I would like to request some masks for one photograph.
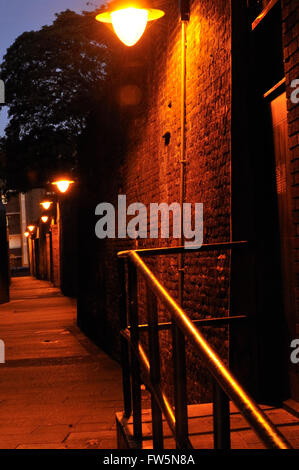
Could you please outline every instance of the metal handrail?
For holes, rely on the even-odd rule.
[[[117,253],[118,258],[126,258],[133,252],[139,255],[144,256],[170,255],[185,253],[186,254],[200,252],[205,252],[218,250],[225,249],[230,249],[241,248],[248,245],[248,241],[238,241],[236,242],[223,242],[217,243],[203,244],[199,246],[191,247],[180,246],[168,247],[162,247],[142,249],[129,250],[121,251]]]
[[[233,315],[235,316],[226,317],[199,319],[192,320],[193,324],[197,324],[201,326],[209,326],[213,325],[213,326],[217,325],[233,323],[236,321],[245,320],[249,319],[247,315]],[[171,322],[161,322],[163,323],[158,323],[157,326],[158,330],[168,330],[171,328],[172,324]],[[139,326],[138,324],[138,329],[144,331],[148,330],[149,326],[148,324],[140,324]],[[130,330],[130,326],[128,326],[128,330]]]
[[[164,248],[144,250],[134,250],[118,253],[119,258],[127,258],[141,275],[143,276],[149,289],[164,305],[171,314],[174,321],[183,334],[196,345],[206,363],[208,369],[213,376],[220,389],[220,394],[224,392],[232,401],[236,406],[252,428],[268,448],[287,449],[293,448],[289,443],[255,402],[244,390],[203,336],[199,330],[183,310],[170,295],[141,258],[139,254],[171,254],[180,252],[185,247],[172,247],[170,248]],[[221,244],[203,245],[204,251],[216,250],[220,248],[224,248],[229,249],[238,246],[242,246],[246,242],[237,242]],[[133,344],[139,348],[138,334],[138,326],[135,325],[134,332]],[[158,404],[161,409],[161,401],[158,399]],[[171,427],[173,431],[173,421]]]

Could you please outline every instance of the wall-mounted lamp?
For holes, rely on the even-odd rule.
[[[164,16],[164,11],[157,9],[149,8],[149,2],[144,0],[131,1],[129,0],[117,0],[110,3],[111,9],[96,16],[96,20],[100,22],[111,24],[116,34],[124,44],[130,47],[136,44],[142,36],[146,28],[148,22],[156,20]]]
[[[51,201],[43,201],[39,204],[46,210],[48,210],[51,206],[54,203]]]
[[[55,180],[57,181],[52,182],[52,184],[57,186],[58,190],[62,193],[64,193],[69,189],[70,185],[74,183],[74,181],[66,179],[60,178],[62,179]]]

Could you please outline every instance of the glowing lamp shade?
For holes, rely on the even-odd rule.
[[[133,7],[129,7],[103,13],[96,16],[96,20],[105,23],[111,23],[116,34],[124,44],[130,47],[136,44],[144,33],[148,21],[152,21],[161,17],[165,14],[162,10],[137,8]]]
[[[115,32],[121,41],[126,45],[130,47],[137,43],[143,34],[145,30],[147,24],[148,18],[148,11],[143,9],[129,8],[125,9],[112,12],[111,15],[112,24]]]
[[[35,228],[35,226],[34,225],[30,225],[26,228],[28,228],[29,232],[33,232]]]
[[[52,204],[52,202],[50,201],[44,201],[40,203],[45,210],[48,210]]]
[[[30,234],[27,230],[26,232],[25,230],[24,235],[27,239],[28,238]]]
[[[57,186],[57,187],[61,193],[65,193],[69,188],[69,186],[75,181],[67,180],[59,180],[52,183],[53,184]]]
[[[42,216],[41,219],[43,223],[46,223],[48,220],[48,216]]]

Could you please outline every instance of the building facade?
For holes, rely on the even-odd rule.
[[[289,0],[212,2],[205,0],[190,0],[190,18],[186,26],[186,75],[185,128],[186,162],[181,163],[182,59],[181,24],[177,2],[159,2],[154,5],[165,10],[165,17],[154,24],[134,48],[119,47],[118,54],[122,65],[116,95],[126,125],[127,135],[114,160],[108,143],[100,145],[94,155],[100,162],[97,177],[100,189],[84,203],[86,230],[81,228],[81,243],[89,237],[93,255],[88,261],[89,276],[85,250],[80,259],[80,291],[78,301],[78,320],[81,327],[111,353],[119,355],[118,280],[116,251],[129,248],[176,245],[177,239],[98,240],[90,235],[96,202],[106,201],[117,205],[117,194],[126,194],[128,203],[140,202],[148,206],[152,202],[169,204],[180,201],[180,180],[181,164],[185,166],[185,200],[190,203],[203,202],[204,212],[203,242],[249,241],[244,251],[215,251],[210,254],[185,254],[185,277],[184,308],[192,319],[244,314],[248,316],[248,322],[229,327],[203,329],[205,334],[242,383],[258,400],[270,403],[299,398],[298,365],[290,361],[290,343],[298,334],[298,193],[298,104],[295,81],[299,78],[298,27],[299,2]],[[187,351],[189,400],[206,401],[210,393],[208,379],[203,375],[199,356],[190,347]],[[178,262],[176,257],[161,257],[151,261],[152,269],[173,297],[178,298]],[[167,387],[171,344],[166,332],[161,335],[163,366]],[[140,312],[142,320],[144,289],[139,285]],[[161,321],[169,319],[161,307],[158,314]],[[103,167],[104,159],[111,162]]]

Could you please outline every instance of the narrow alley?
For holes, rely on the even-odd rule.
[[[0,337],[5,343],[5,363],[0,364],[0,449],[53,449],[116,448],[115,412],[122,410],[121,369],[118,365],[81,333],[76,324],[76,309],[75,300],[64,297],[57,288],[53,288],[49,282],[36,280],[30,277],[17,277],[12,279],[10,302],[0,306]]]

